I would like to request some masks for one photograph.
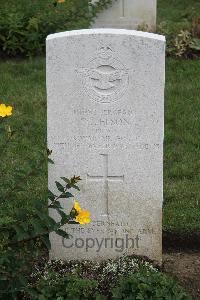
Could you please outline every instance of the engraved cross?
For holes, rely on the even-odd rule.
[[[124,181],[124,175],[120,176],[111,176],[109,175],[108,166],[108,154],[99,154],[103,157],[104,175],[100,176],[92,176],[87,174],[87,181],[96,182],[104,182],[104,191],[106,202],[106,215],[109,215],[109,206],[108,187],[108,183],[111,182],[115,181],[122,182]]]
[[[122,17],[125,17],[125,0],[122,0]]]

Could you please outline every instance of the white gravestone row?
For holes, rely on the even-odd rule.
[[[55,192],[55,180],[62,176],[71,177],[75,174],[81,176],[80,193],[76,195],[79,200],[81,207],[91,212],[91,223],[87,225],[66,225],[65,229],[74,237],[66,241],[54,233],[50,236],[52,248],[50,254],[51,258],[70,259],[87,259],[100,260],[118,257],[124,253],[129,254],[144,255],[161,263],[162,247],[162,210],[163,188],[163,135],[165,40],[162,35],[119,29],[91,29],[53,34],[47,37],[47,83],[48,105],[48,148],[53,151],[51,156],[55,163],[49,166],[49,188]],[[61,200],[66,212],[70,210],[73,204],[73,198],[69,200]],[[55,218],[59,217],[55,214],[49,212]]]
[[[136,29],[140,26],[144,26],[148,28],[148,30],[154,30],[156,26],[156,11],[157,1],[155,0],[113,0],[112,6],[109,7],[103,11],[99,13],[97,17],[91,27],[94,28],[115,28],[132,29]],[[92,0],[93,5],[100,0]]]

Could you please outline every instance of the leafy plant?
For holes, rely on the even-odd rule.
[[[1,269],[0,284],[1,289],[0,294],[16,296],[17,292],[24,289],[27,283],[26,277],[29,272],[33,260],[37,258],[41,253],[42,245],[44,245],[50,250],[49,233],[51,232],[55,232],[59,235],[65,238],[69,238],[69,235],[61,227],[67,223],[74,223],[74,220],[76,213],[74,209],[68,214],[66,214],[60,204],[59,199],[68,198],[74,196],[67,190],[73,188],[77,188],[76,184],[79,179],[74,177],[67,181],[70,182],[64,185],[60,182],[56,182],[60,194],[57,196],[49,191],[49,203],[48,208],[56,210],[60,216],[60,220],[58,223],[48,215],[46,208],[40,201],[35,200],[35,210],[32,214],[30,211],[24,209],[20,209],[15,219],[10,222],[4,223],[2,222],[0,226],[1,238],[1,252],[0,265]]]
[[[81,279],[71,276],[66,276],[62,277],[58,276],[56,272],[51,272],[44,278],[43,278],[37,283],[35,291],[35,295],[32,296],[33,299],[45,300],[49,300],[53,299],[58,300],[92,300],[96,299],[97,293],[97,283],[95,280]]]
[[[94,4],[90,1],[88,6],[88,0],[69,0],[65,1],[47,0],[43,1],[37,0],[33,1],[29,0],[19,0],[21,1],[10,0],[9,3],[5,1],[5,2],[1,4],[0,13],[0,53],[12,56],[20,55],[27,56],[39,55],[45,52],[45,40],[48,34],[63,31],[77,29],[88,28],[96,15],[98,13],[112,3],[112,0],[101,0]]]
[[[124,299],[128,300],[137,299],[146,300],[144,299],[161,300],[187,300],[191,299],[179,285],[174,280],[174,279],[160,272],[159,269],[154,266],[151,261],[148,261],[143,258],[135,256],[124,256],[114,260],[109,260],[101,262],[89,261],[90,260],[78,261],[64,261],[60,260],[48,261],[39,262],[35,267],[30,277],[30,283],[37,291],[38,295],[45,295],[45,299],[56,299],[57,295],[62,295],[64,299],[68,299],[68,295],[65,290],[70,291],[80,285],[79,290],[82,290],[83,279],[89,286],[88,299]],[[76,293],[77,299],[82,299],[81,296],[85,297],[84,290],[81,294]]]
[[[192,49],[195,50],[200,51],[200,39],[196,38],[192,39],[192,40],[189,46],[191,50]]]
[[[184,56],[182,55],[185,53],[188,48],[191,42],[191,36],[190,32],[181,30],[181,31],[175,38],[174,43],[174,47],[175,55],[178,57]]]
[[[143,258],[135,256],[128,256],[124,255],[124,256],[111,260],[107,260],[100,262],[85,260],[76,261],[66,260],[67,261],[59,260],[55,260],[47,261],[45,258],[36,263],[30,276],[29,284],[33,286],[33,287],[37,286],[40,281],[44,282],[44,280],[52,274],[52,272],[57,274],[57,277],[74,276],[84,279],[90,279],[94,280],[98,283],[97,288],[99,294],[108,296],[108,299],[110,299],[111,293],[111,289],[118,284],[120,278],[123,278],[131,275],[136,272],[139,272],[142,267],[148,270],[157,272],[158,270],[151,262],[143,259]]]
[[[3,299],[17,299],[17,295],[21,291],[27,290],[27,276],[30,272],[34,261],[44,253],[44,247],[50,248],[49,233],[55,232],[64,238],[69,238],[69,235],[61,227],[68,223],[79,223],[83,224],[89,222],[89,212],[82,211],[76,201],[71,211],[67,214],[63,209],[59,201],[61,199],[67,199],[73,196],[71,192],[72,189],[80,190],[77,184],[81,179],[75,176],[70,179],[63,177],[61,182],[56,182],[58,193],[56,194],[49,191],[48,196],[49,203],[36,198],[33,205],[33,211],[24,207],[19,207],[13,214],[13,216],[6,216],[0,222],[0,250],[1,254],[0,259],[0,297]],[[30,180],[38,172],[38,165],[30,162],[27,169],[20,169],[16,170],[13,182],[8,181],[7,186],[1,182],[0,199],[2,205],[7,202],[16,197],[17,192],[22,194],[27,177]],[[8,124],[2,126],[4,121],[6,122],[8,117],[12,115],[12,107],[4,104],[0,104],[0,119],[1,123],[0,132],[2,144],[1,145],[1,153],[6,150],[10,142],[15,142],[15,133]],[[61,218],[57,221],[48,215],[48,209],[56,210]],[[47,157],[45,155],[37,164],[47,163]],[[53,163],[50,158],[48,162]],[[85,217],[87,212],[87,219]],[[84,220],[82,217],[84,215]]]
[[[114,288],[112,292],[113,292],[113,299],[120,300],[128,300],[132,299],[149,300],[191,300],[192,298],[188,295],[185,292],[176,282],[174,279],[162,273],[158,272],[151,272],[144,270],[140,270],[142,271],[136,273],[131,276],[121,280],[118,287]]]
[[[197,18],[192,20],[192,24],[191,22],[187,24],[187,26],[183,26],[182,29],[174,27],[172,29],[168,22],[161,22],[157,27],[157,33],[161,34],[165,36],[166,36],[166,53],[169,57],[170,56],[178,58],[182,57],[189,58],[193,58],[197,57],[198,58],[200,54],[200,50],[198,45],[200,42],[199,36],[200,37],[199,31],[200,33],[199,24],[199,19]]]

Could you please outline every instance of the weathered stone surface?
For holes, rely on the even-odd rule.
[[[64,241],[58,236],[52,233],[51,238],[52,249],[51,258],[74,259],[104,259],[117,257],[123,253],[144,255],[161,262],[161,249],[163,181],[163,133],[165,40],[163,36],[136,31],[108,29],[74,31],[61,33],[48,36],[47,41],[47,83],[48,105],[48,147],[53,151],[52,155],[55,165],[49,165],[49,189],[55,190],[55,180],[62,176],[70,177],[75,174],[82,176],[81,191],[77,196],[82,208],[90,210],[92,222],[87,225],[66,225],[66,230],[73,235],[73,239]],[[62,205],[68,210],[73,206],[73,199],[62,201]]]
[[[118,0],[113,2],[112,6],[101,12],[97,17],[95,21],[92,25],[92,28],[117,28],[132,29],[136,29],[140,26],[144,26],[151,30],[155,29],[156,25],[156,14],[157,0]],[[98,2],[98,0],[93,0],[92,3]]]

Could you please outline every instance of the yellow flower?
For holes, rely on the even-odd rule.
[[[90,212],[88,211],[80,211],[80,212],[76,217],[75,219],[77,223],[78,222],[80,224],[85,224],[90,223]]]
[[[77,211],[75,212],[79,212],[77,213],[81,212],[81,209],[79,205],[78,201],[75,200],[74,202],[74,206],[72,207]]]
[[[73,208],[76,212],[77,215],[75,217],[75,221],[79,223],[80,224],[85,224],[90,223],[90,212],[88,211],[84,211],[81,209],[77,200],[75,200],[74,203]]]
[[[4,117],[12,115],[12,107],[11,106],[7,106],[4,104],[0,104],[0,117]]]
[[[65,2],[65,0],[57,0],[57,3],[61,4]]]

